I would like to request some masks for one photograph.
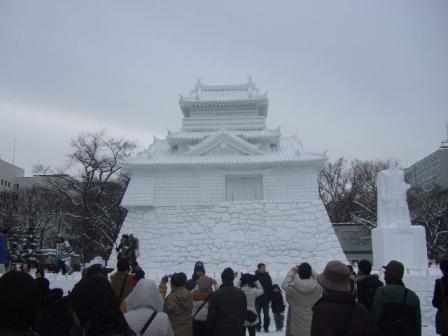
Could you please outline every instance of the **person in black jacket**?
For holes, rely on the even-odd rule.
[[[38,286],[33,278],[27,273],[14,271],[11,271],[4,274],[0,279],[0,335],[4,335],[31,336],[36,334],[31,330],[39,312],[41,301],[41,295]]]
[[[383,282],[379,281],[378,275],[370,275],[372,267],[371,263],[367,260],[361,260],[358,264],[358,274],[354,280],[354,284],[355,288],[354,293],[357,298],[359,303],[363,304],[367,309],[371,310],[374,298],[375,292],[377,288],[383,286]]]
[[[257,331],[261,331],[261,310],[263,310],[263,328],[265,332],[269,332],[270,319],[269,314],[269,306],[271,299],[272,284],[272,280],[269,274],[266,270],[266,266],[263,262],[257,265],[257,270],[255,273],[256,278],[261,284],[265,293],[256,298],[256,309],[258,316],[259,320],[259,324],[257,326]]]
[[[69,335],[98,336],[134,336],[135,334],[128,325],[124,316],[120,310],[116,296],[108,279],[102,275],[98,274],[91,277],[82,279],[76,284],[69,296],[70,307],[73,312],[73,317],[74,324]]]
[[[441,279],[436,280],[433,298],[432,303],[434,307],[438,309],[436,316],[436,332],[440,335],[444,336],[448,336],[448,260],[446,259],[440,262],[440,269],[443,275]]]
[[[274,317],[274,319],[276,327],[276,331],[282,331],[284,324],[284,318],[285,306],[283,297],[282,292],[280,288],[276,283],[272,287],[271,300],[272,298],[272,304],[271,306]]]
[[[247,305],[246,296],[243,291],[238,288],[234,287],[233,283],[235,275],[231,268],[227,268],[221,273],[222,282],[223,282],[219,289],[212,294],[209,305],[207,319],[207,335],[212,336],[243,336],[243,327],[246,317]]]

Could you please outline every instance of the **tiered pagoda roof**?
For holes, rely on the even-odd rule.
[[[212,107],[231,108],[238,106],[255,107],[258,111],[260,116],[267,116],[268,102],[267,93],[261,94],[259,90],[250,77],[248,83],[241,85],[204,85],[200,79],[197,82],[194,88],[187,97],[180,95],[179,103],[182,111],[185,117],[189,117],[191,110],[208,108]]]
[[[179,104],[183,113],[182,129],[178,132],[169,131],[165,140],[155,139],[150,148],[137,157],[127,161],[127,166],[174,166],[183,165],[192,166],[196,165],[217,166],[274,166],[294,164],[309,164],[322,165],[326,159],[326,153],[304,153],[301,143],[296,137],[282,138],[280,128],[274,129],[267,129],[265,121],[267,116],[268,99],[266,93],[262,94],[250,78],[247,83],[242,85],[206,86],[199,80],[189,97],[181,96]]]

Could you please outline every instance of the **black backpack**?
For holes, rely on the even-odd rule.
[[[401,302],[387,303],[383,305],[383,312],[380,318],[379,323],[380,334],[383,336],[415,336],[419,333],[416,329],[416,320],[417,318],[415,308],[408,304],[406,302],[409,290],[405,288],[404,296]]]

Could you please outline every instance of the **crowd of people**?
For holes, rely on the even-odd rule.
[[[145,277],[145,273],[134,259],[122,257],[118,260],[116,272],[109,276],[113,270],[97,263],[84,270],[82,278],[66,297],[60,288],[50,289],[50,284],[43,270],[38,270],[33,278],[26,270],[6,272],[0,279],[0,335],[81,336],[241,336],[270,331],[270,308],[273,312],[275,331],[284,331],[286,336],[375,335],[399,335],[420,336],[422,331],[419,297],[403,284],[404,264],[394,260],[385,267],[384,285],[376,275],[371,273],[371,263],[363,259],[358,265],[358,271],[355,275],[348,266],[339,261],[329,261],[322,273],[317,274],[309,263],[304,262],[291,268],[281,285],[273,284],[265,264],[260,263],[254,273],[239,273],[230,268],[222,270],[220,283],[206,274],[204,262],[195,263],[191,279],[181,272],[164,276],[159,284]],[[438,310],[436,325],[438,334],[447,335],[447,312],[448,260],[444,260],[439,264],[443,277],[436,281],[433,304]]]

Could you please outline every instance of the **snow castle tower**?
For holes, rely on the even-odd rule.
[[[329,259],[346,259],[318,193],[318,175],[326,160],[326,155],[304,152],[297,137],[282,137],[280,129],[267,129],[266,122],[268,107],[267,93],[262,94],[251,79],[245,84],[211,86],[202,84],[200,79],[188,97],[181,96],[179,102],[183,115],[181,131],[169,132],[164,140],[154,139],[154,143],[142,154],[126,162],[125,167],[131,178],[121,205],[129,210],[120,233],[132,233],[140,239],[140,262],[146,270],[183,271],[190,273],[196,260],[204,261],[207,271],[219,272],[229,265],[240,271],[254,270],[259,262],[265,262],[272,271],[286,271],[299,262],[308,261],[315,269],[322,270]]]

